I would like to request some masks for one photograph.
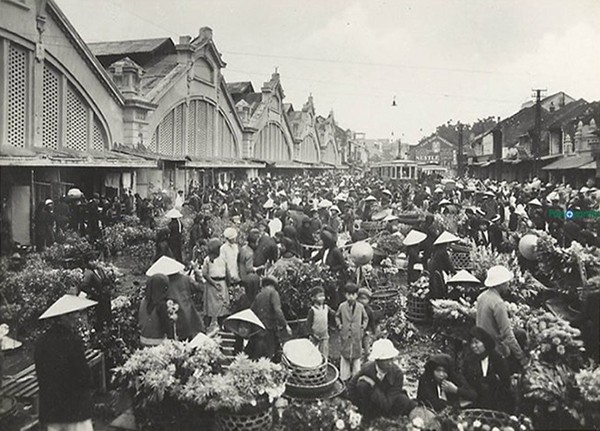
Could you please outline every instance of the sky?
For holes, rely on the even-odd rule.
[[[317,114],[326,116],[332,111],[340,127],[366,133],[368,138],[396,138],[412,143],[433,132],[436,126],[450,120],[468,123],[490,116],[505,118],[518,111],[523,103],[531,100],[533,88],[548,89],[548,95],[562,90],[577,99],[600,101],[600,0],[233,0],[55,0],[86,42],[171,37],[176,44],[180,35],[196,36],[201,27],[212,27],[213,38],[227,65],[222,72],[228,82],[251,80],[258,91],[276,69],[279,73],[287,102],[299,110],[312,93]]]

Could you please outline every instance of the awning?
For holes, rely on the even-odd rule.
[[[597,161],[594,161],[584,165],[577,168],[579,170],[597,170]]]
[[[186,160],[184,168],[196,168],[219,169],[217,168],[226,169],[234,169],[239,168],[243,169],[264,168],[267,164],[260,162],[243,159],[225,159],[213,158],[201,159],[191,158],[190,160]]]
[[[179,156],[159,154],[151,151],[135,148],[128,147],[123,145],[121,145],[113,149],[114,152],[116,152],[133,156],[143,158],[149,160],[175,162],[183,162],[187,159],[182,155]]]
[[[69,149],[57,150],[36,147],[28,148],[19,148],[3,144],[0,148],[0,166],[46,167],[56,166],[59,167],[84,167],[107,168],[156,168],[158,163],[154,160],[147,160],[143,158],[124,154],[113,151],[106,151],[102,152],[92,151],[83,152]]]
[[[574,155],[563,156],[561,159],[557,160],[542,168],[544,170],[563,170],[578,169],[581,167],[594,163],[594,158],[589,154],[578,154]]]

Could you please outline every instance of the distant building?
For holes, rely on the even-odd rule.
[[[421,163],[432,164],[436,164],[447,169],[452,169],[456,167],[457,161],[457,144],[452,142],[445,138],[437,134],[423,140],[419,143],[410,147],[409,150],[409,155],[411,159]]]

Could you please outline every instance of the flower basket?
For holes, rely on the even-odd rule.
[[[455,270],[468,269],[472,268],[470,252],[468,251],[460,251],[451,249],[449,252],[449,256],[452,263],[455,269]]]
[[[296,365],[290,362],[285,355],[282,355],[282,364],[287,368],[290,373],[287,382],[295,385],[304,386],[318,386],[327,382],[327,361],[324,361],[322,364],[315,368],[307,368]]]
[[[339,378],[339,370],[332,364],[327,362],[327,373],[325,381],[320,384],[299,384],[293,383],[288,380],[286,383],[286,391],[285,395],[288,397],[309,398],[317,399],[327,395],[335,388]]]
[[[273,418],[272,405],[266,402],[259,402],[256,407],[249,406],[243,409],[239,412],[234,412],[226,410],[216,412],[215,417],[215,421],[216,429],[220,431],[259,431],[270,430],[273,426]]]
[[[461,418],[469,422],[480,421],[482,425],[487,425],[490,427],[496,427],[500,428],[512,426],[512,421],[509,414],[498,411],[483,409],[466,409],[461,412]]]
[[[384,314],[387,315],[394,312],[396,308],[395,299],[399,294],[399,290],[396,288],[383,288],[385,289],[380,289],[373,292],[371,300],[372,300],[373,304],[381,308]]]
[[[430,320],[431,314],[431,304],[429,298],[422,298],[412,295],[408,295],[407,300],[407,310],[406,314],[408,319],[413,322],[426,322]]]

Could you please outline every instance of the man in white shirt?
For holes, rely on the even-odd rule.
[[[238,233],[235,228],[230,227],[224,230],[224,236],[226,240],[220,249],[220,256],[225,260],[231,283],[235,284],[240,282],[240,279],[238,263],[239,247],[236,241]]]
[[[178,209],[179,210],[181,210],[184,204],[184,197],[183,190],[179,190],[176,197],[174,207]]]

